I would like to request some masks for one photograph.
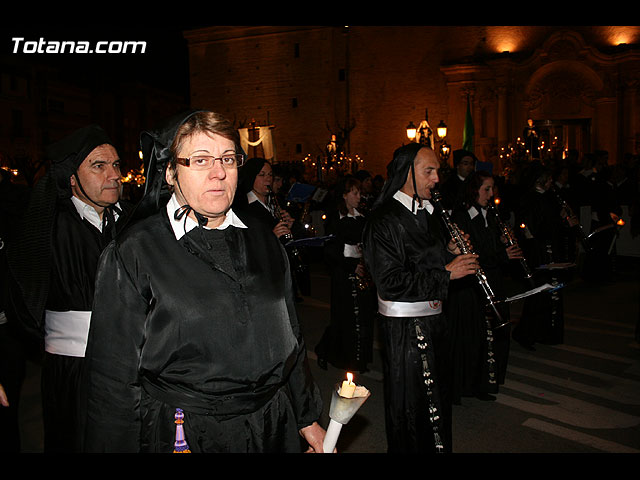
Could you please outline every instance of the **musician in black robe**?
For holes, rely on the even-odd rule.
[[[258,220],[248,215],[241,217],[230,208],[236,188],[239,164],[244,160],[237,133],[232,124],[213,112],[197,111],[170,121],[167,127],[141,137],[144,157],[150,160],[148,186],[140,205],[146,211],[158,210],[127,228],[103,253],[95,285],[103,292],[95,302],[87,350],[87,366],[83,384],[84,450],[90,452],[299,452],[304,437],[311,451],[322,452],[323,430],[317,423],[322,407],[319,391],[310,374],[305,347],[295,309],[286,254],[278,239]],[[174,191],[166,204],[160,202],[160,192],[167,187]]]
[[[273,190],[273,168],[267,160],[258,157],[254,157],[247,160],[239,174],[237,194],[234,199],[233,207],[236,212],[248,214],[254,216],[265,224],[281,242],[285,247],[294,237],[292,231],[295,220],[283,206],[280,200],[281,196]],[[301,249],[296,247],[286,247],[291,269],[291,277],[297,302],[302,298],[298,294],[307,289],[301,288],[309,281],[308,274],[308,266]]]
[[[325,226],[325,233],[335,235],[324,246],[324,254],[331,281],[330,292],[330,321],[319,343],[315,348],[319,365],[326,369],[328,361],[335,367],[351,371],[365,372],[373,356],[373,333],[375,310],[375,289],[365,268],[361,248],[365,217],[358,210],[361,200],[360,189],[361,181],[349,175],[340,186],[341,194],[338,198],[338,207],[336,211],[329,214]]]
[[[439,187],[442,197],[443,206],[450,211],[462,205],[465,195],[465,191],[469,175],[474,172],[477,164],[477,157],[470,151],[460,149],[453,152],[453,170],[450,175],[446,178]]]
[[[516,216],[516,224],[524,227],[517,230],[520,236],[520,245],[533,273],[534,286],[557,283],[557,277],[564,271],[547,268],[551,264],[564,262],[561,209],[552,189],[552,177],[551,172],[538,163],[532,163],[529,168],[523,186],[529,185],[522,197]],[[553,290],[548,292],[541,292],[524,299],[522,315],[513,330],[512,338],[527,350],[535,350],[534,343],[562,343],[563,321],[563,312],[562,291]]]
[[[120,159],[106,132],[98,126],[88,126],[77,131],[50,147],[47,153],[51,161],[51,167],[34,188],[18,234],[8,253],[10,272],[10,311],[25,330],[44,343],[44,354],[42,366],[42,396],[45,452],[67,452],[76,450],[76,417],[80,372],[84,359],[86,342],[95,290],[94,283],[99,258],[104,248],[125,220],[128,207],[119,200],[121,186]]]
[[[461,404],[461,398],[474,396],[482,400],[496,400],[492,393],[498,393],[499,385],[504,383],[509,351],[510,329],[508,304],[496,304],[501,317],[498,323],[493,311],[487,304],[486,294],[476,278],[469,276],[452,283],[445,304],[451,331],[452,398],[454,403]],[[479,171],[470,175],[463,206],[456,209],[451,216],[454,223],[468,235],[491,289],[497,299],[504,299],[506,295],[504,275],[510,260],[522,258],[522,253],[517,245],[509,247],[503,242],[495,217],[488,209],[493,196],[494,179],[489,172]],[[508,323],[496,329],[503,322]]]
[[[447,298],[450,281],[474,273],[478,258],[474,255],[457,255],[455,244],[446,244],[439,219],[430,213],[433,208],[429,201],[432,189],[438,181],[439,162],[434,151],[420,144],[412,143],[396,150],[393,159],[387,168],[387,181],[365,227],[363,243],[366,266],[371,274],[378,293],[378,309],[383,350],[385,424],[389,452],[452,452],[451,423],[451,402],[449,388],[447,322],[440,303]]]

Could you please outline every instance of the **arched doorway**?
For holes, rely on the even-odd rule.
[[[577,150],[580,155],[594,150],[593,126],[598,116],[597,100],[604,84],[599,76],[589,67],[577,61],[559,60],[545,65],[533,73],[525,90],[525,107],[529,117],[532,118],[545,147],[549,149]]]

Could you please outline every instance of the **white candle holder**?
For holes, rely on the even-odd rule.
[[[339,393],[342,384],[337,383],[334,390],[333,390],[329,412],[330,422],[327,429],[323,445],[323,449],[324,453],[332,453],[334,450],[343,425],[347,424],[371,394],[365,387],[357,386],[353,398],[342,397]]]

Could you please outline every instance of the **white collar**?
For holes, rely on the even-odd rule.
[[[72,202],[78,213],[83,220],[85,219],[95,227],[102,233],[103,220],[93,206],[88,204],[80,199],[73,194],[71,197]],[[118,213],[114,211],[114,217],[116,221],[118,218]],[[114,204],[119,207],[119,203]]]
[[[247,193],[247,200],[249,204],[250,204],[257,201],[258,202],[266,209],[270,212],[272,212],[272,210],[270,206],[266,204],[257,196],[253,190],[252,190]]]
[[[353,214],[349,213],[345,215],[345,214],[340,213],[340,219],[344,218],[345,216],[348,217],[355,218],[363,215],[354,208],[354,212]]]
[[[187,215],[186,219],[175,220],[174,215],[175,211],[181,207],[178,202],[175,193],[174,193],[167,204],[166,209],[172,229],[177,240],[198,226],[197,222]],[[225,229],[229,226],[233,226],[239,228],[247,228],[245,224],[241,221],[231,209],[229,209],[222,224],[214,229],[222,230]],[[204,227],[209,229],[209,227]]]
[[[414,202],[413,203],[413,198],[401,191],[399,190],[392,196],[409,210],[416,214],[418,210],[426,208],[428,213],[432,214],[434,209],[433,205],[427,200],[422,200],[422,207],[419,202],[415,202],[417,208],[416,212],[412,210]]]
[[[471,206],[468,210],[468,213],[471,219],[473,220],[478,214],[482,213],[484,220],[485,226],[488,226],[487,219],[487,210],[484,208],[480,208],[480,210],[478,210],[475,206]]]

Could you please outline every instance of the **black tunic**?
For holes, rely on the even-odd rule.
[[[51,235],[50,250],[50,272],[47,284],[47,298],[43,309],[58,312],[78,311],[90,313],[94,297],[96,271],[101,253],[115,232],[105,226],[102,232],[85,219],[81,218],[71,199],[58,199]],[[41,380],[43,401],[44,445],[45,452],[68,452],[77,450],[76,432],[77,400],[81,370],[84,359],[80,353],[69,354],[48,349],[45,341],[45,354],[43,359]],[[20,294],[20,290],[12,277],[11,286],[11,311],[27,330],[38,337],[45,338],[45,313],[36,319],[27,307],[24,296]],[[131,208],[128,204],[122,203],[123,211],[117,222],[118,227],[123,224]]]
[[[212,452],[294,451],[300,450],[298,430],[317,420],[321,411],[321,399],[308,370],[305,347],[299,327],[291,293],[288,264],[282,247],[273,234],[256,220],[248,216],[242,219],[249,228],[228,227],[220,232],[206,232],[198,227],[176,241],[166,211],[162,210],[128,229],[121,237],[108,246],[101,260],[97,281],[101,293],[94,305],[88,348],[84,406],[85,429],[84,449],[91,452],[138,451],[172,452],[175,436],[174,415],[177,407],[184,411],[184,432],[191,451]],[[220,249],[207,249],[223,239],[228,248],[228,256]]]
[[[416,317],[380,317],[383,352],[386,433],[389,452],[434,452],[438,441],[442,443],[445,451],[451,451],[451,407],[449,395],[448,350],[448,335],[445,314]],[[372,276],[380,298],[387,301],[406,302],[441,301],[446,299],[450,274],[445,268],[447,256],[438,218],[427,214],[415,215],[397,200],[390,198],[373,211],[365,228],[363,239],[366,265]],[[431,401],[438,419],[431,422],[429,409]],[[425,380],[434,382],[425,387]],[[424,350],[418,347],[426,343]]]
[[[324,359],[337,368],[353,371],[363,371],[372,360],[373,348],[373,325],[375,309],[375,290],[372,285],[359,284],[354,275],[361,258],[345,257],[344,252],[345,244],[354,246],[361,243],[365,220],[364,216],[351,217],[345,216],[339,219],[337,217],[328,223],[327,234],[334,234],[335,238],[325,243],[324,252],[331,279],[330,298],[330,323],[315,351],[319,358]]]
[[[451,329],[452,397],[454,403],[459,403],[462,396],[474,396],[497,392],[499,384],[504,383],[509,347],[510,327],[506,326],[494,331],[495,321],[490,318],[493,312],[488,308],[486,295],[475,276],[468,276],[451,283],[446,310]],[[498,228],[494,218],[489,215],[486,223],[479,206],[476,210],[477,214],[472,218],[469,209],[462,207],[452,213],[452,221],[469,236],[473,249],[478,255],[478,261],[485,273],[490,287],[498,299],[506,297],[502,269],[508,265],[508,258],[505,245],[500,241]],[[509,315],[508,305],[497,304],[503,321],[508,321]]]
[[[532,238],[523,238],[520,242],[525,257],[532,268],[534,285],[540,286],[546,283],[555,283],[557,273],[564,275],[564,271],[544,270],[539,267],[550,263],[565,261],[561,244],[562,222],[559,205],[551,191],[542,192],[533,190],[523,196],[517,221],[526,225]],[[543,292],[524,298],[521,318],[513,329],[512,338],[527,348],[531,348],[535,342],[550,343],[562,343],[564,326],[563,321],[563,297],[562,290],[551,292]]]

